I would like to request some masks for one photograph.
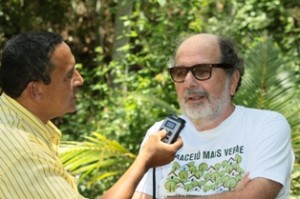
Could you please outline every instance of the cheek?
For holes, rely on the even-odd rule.
[[[182,85],[176,84],[175,83],[176,94],[177,92],[177,97],[179,101],[183,99],[184,91],[184,87]]]
[[[225,73],[225,72],[223,73],[219,73],[214,76],[214,78],[212,78],[203,83],[203,87],[210,95],[215,96],[222,96],[224,92],[224,90],[226,90],[225,92],[229,92],[229,88],[228,83],[229,85],[229,80]]]
[[[230,93],[231,88],[230,90],[230,88],[231,86],[229,81],[221,81],[223,82],[219,84],[216,88],[215,92],[215,96],[219,97],[217,98],[222,98],[226,97],[226,98],[231,96]]]
[[[226,86],[224,85],[226,84],[221,83],[223,84],[219,83],[221,84],[215,84],[214,86],[206,87],[206,91],[210,94],[208,95],[219,98],[221,96],[222,96],[223,93]]]
[[[210,89],[213,94],[213,95],[218,96],[222,95],[223,92],[226,86],[225,87],[225,83],[221,83],[216,85],[214,86],[216,87],[210,88]]]

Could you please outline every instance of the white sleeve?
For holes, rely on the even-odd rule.
[[[289,186],[287,184],[293,165],[294,159],[294,155],[292,150],[291,141],[291,130],[289,125],[285,118],[281,114],[276,114],[275,117],[271,117],[266,120],[263,124],[263,128],[259,129],[254,129],[253,135],[251,138],[251,150],[249,151],[248,168],[250,172],[250,178],[263,177],[277,182],[285,186]]]

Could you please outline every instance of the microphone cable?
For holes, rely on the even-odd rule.
[[[152,172],[153,176],[153,199],[156,199],[156,170],[154,166],[153,168],[153,174]]]

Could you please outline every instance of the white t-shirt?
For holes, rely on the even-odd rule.
[[[290,127],[287,121],[281,114],[270,111],[246,108],[241,106],[236,106],[235,111],[224,121],[214,129],[198,132],[186,116],[179,116],[187,121],[184,128],[180,134],[184,144],[182,148],[177,152],[176,157],[173,162],[165,166],[156,168],[156,196],[160,199],[170,196],[180,195],[193,196],[209,195],[223,192],[233,190],[237,184],[246,172],[250,172],[250,178],[263,177],[280,183],[284,186],[276,198],[281,199],[288,199],[290,187],[290,175],[294,161],[294,156],[291,145],[291,132]],[[146,174],[138,186],[136,191],[153,195],[153,171],[151,168]],[[154,124],[148,131],[144,141],[148,138],[150,134],[158,130],[162,122],[161,121]]]

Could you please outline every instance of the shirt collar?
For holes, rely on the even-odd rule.
[[[28,110],[15,100],[4,93],[1,95],[1,99],[6,106],[16,114],[15,116],[21,120],[26,123],[31,127],[33,127],[36,131],[40,133],[40,134],[44,139],[48,140],[53,144],[58,145],[61,137],[61,132],[50,120],[45,124],[35,115]]]

